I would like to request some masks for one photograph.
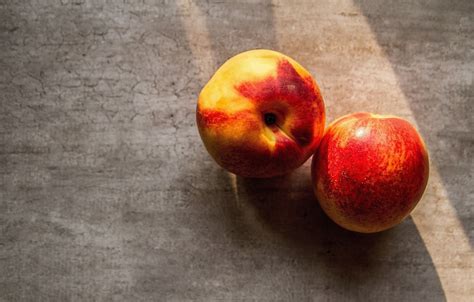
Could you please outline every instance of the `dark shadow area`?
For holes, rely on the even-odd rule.
[[[323,213],[314,196],[308,167],[303,167],[291,175],[272,179],[250,179],[238,178],[238,205],[235,209],[241,217],[240,222],[244,222],[249,229],[265,229],[269,237],[278,240],[278,253],[285,252],[290,257],[296,257],[298,261],[295,266],[303,284],[313,284],[317,289],[319,281],[323,280],[325,285],[316,292],[313,297],[321,297],[325,296],[337,299],[349,298],[354,301],[381,299],[385,301],[416,300],[431,300],[444,301],[445,297],[436,271],[430,256],[416,227],[410,218],[395,228],[384,232],[373,234],[362,234],[346,231],[335,224]]]
[[[431,161],[438,170],[448,194],[448,198],[454,207],[472,247],[474,243],[474,204],[472,198],[474,191],[474,131],[474,121],[473,117],[474,107],[474,89],[472,77],[474,73],[473,61],[474,5],[474,1],[418,1],[404,2],[402,6],[397,2],[364,1],[355,0],[367,20],[381,48],[385,51],[399,81],[399,85],[406,97],[423,136],[430,150]]]

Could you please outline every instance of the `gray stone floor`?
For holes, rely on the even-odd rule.
[[[358,1],[216,1],[7,1],[0,1],[0,234],[0,301],[186,301],[247,300],[264,301],[467,301],[474,296],[474,160],[474,1]],[[431,178],[424,197],[411,217],[394,229],[374,235],[360,235],[339,229],[322,213],[311,191],[308,163],[290,175],[272,180],[245,180],[226,173],[211,160],[200,141],[195,124],[195,105],[199,90],[219,65],[235,53],[254,48],[268,48],[285,52],[307,67],[318,80],[326,100],[328,120],[356,110],[402,115],[418,125],[431,153]]]

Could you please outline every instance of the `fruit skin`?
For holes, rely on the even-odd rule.
[[[303,164],[315,151],[323,135],[325,122],[325,111],[323,99],[316,83],[308,71],[291,58],[278,52],[260,49],[244,52],[233,57],[223,64],[201,91],[198,102],[196,115],[199,132],[207,150],[219,165],[231,172],[244,177],[271,177],[288,173]],[[264,114],[273,114],[276,119],[276,124],[266,125]]]
[[[429,162],[427,150],[422,139],[414,127],[407,121],[398,117],[378,115],[367,113],[355,113],[341,117],[328,127],[319,147],[317,154],[313,157],[312,168],[313,183],[317,199],[325,213],[336,223],[349,230],[366,233],[382,231],[392,227],[401,222],[413,209],[421,198],[427,184],[429,173]]]

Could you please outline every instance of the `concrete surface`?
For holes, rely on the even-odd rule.
[[[397,1],[390,4],[379,1],[244,1],[83,1],[79,0],[11,1],[0,1],[0,163],[2,180],[0,190],[0,301],[214,301],[218,300],[293,301],[469,301],[474,295],[474,216],[473,212],[474,100],[474,1]],[[197,93],[220,63],[232,55],[251,48],[273,48],[294,57],[311,71],[321,86],[326,101],[328,120],[353,111],[370,111],[402,115],[418,125],[431,151],[431,179],[423,199],[411,217],[394,229],[376,235],[359,235],[339,229],[322,213],[311,192],[308,163],[289,176],[271,180],[244,180],[224,172],[209,158],[198,136],[194,118]]]

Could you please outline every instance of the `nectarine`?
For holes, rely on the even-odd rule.
[[[385,116],[366,113],[354,113],[340,118],[333,122],[327,129],[312,163],[312,175],[316,195],[322,208],[331,219],[344,228],[354,231],[367,233],[381,231],[394,226],[400,222],[411,212],[421,198],[427,183],[429,172],[429,164],[428,155],[424,142],[414,127],[406,120],[393,116]]]
[[[269,50],[252,50],[234,56],[221,66],[200,93],[197,108],[197,123],[200,135],[209,153],[219,165],[231,172],[244,177],[270,177],[285,174],[303,164],[315,151],[323,134],[325,122],[325,109],[319,88],[310,74],[299,64],[288,56]]]

